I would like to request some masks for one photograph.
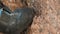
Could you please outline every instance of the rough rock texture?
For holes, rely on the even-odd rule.
[[[39,11],[35,11],[39,14],[36,14],[39,16],[35,16],[33,23],[29,29],[28,30],[28,34],[60,34],[60,0],[34,0],[33,5],[32,6]]]
[[[28,34],[60,34],[60,0],[31,0],[32,2],[31,3],[31,7],[32,7],[36,10],[38,11],[36,11],[37,15],[34,17],[33,22],[31,26],[31,27],[28,28],[27,33]],[[28,2],[28,4],[29,4],[29,3]]]
[[[17,1],[13,0],[2,0],[2,3],[11,9],[12,11],[16,9],[17,8],[21,8],[26,5],[22,4],[21,0],[15,0]]]

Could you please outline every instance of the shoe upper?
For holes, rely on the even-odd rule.
[[[14,10],[14,11],[10,13],[5,11],[2,11],[2,13],[0,19],[0,30],[1,32],[5,32],[13,34],[17,32],[17,31],[21,32],[25,29],[32,23],[34,15],[34,10],[31,8],[25,7],[27,8],[18,8]]]

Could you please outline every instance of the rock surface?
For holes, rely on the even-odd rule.
[[[32,6],[39,11],[35,11],[39,14],[36,14],[39,16],[35,16],[33,23],[29,29],[28,30],[28,34],[60,34],[60,0],[34,0],[33,5]]]
[[[28,28],[27,33],[28,34],[60,34],[60,0],[32,0],[31,4],[31,8],[32,7],[37,10],[39,10],[35,12],[38,14],[34,17],[34,20],[31,26],[31,27]]]

